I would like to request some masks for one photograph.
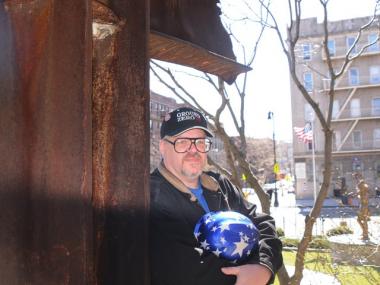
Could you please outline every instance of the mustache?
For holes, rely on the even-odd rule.
[[[198,158],[200,159],[201,157],[199,153],[197,152],[193,153],[187,153],[184,158],[186,159],[187,158]]]

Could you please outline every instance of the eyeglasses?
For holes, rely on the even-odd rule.
[[[193,144],[198,152],[205,153],[206,153],[210,150],[212,143],[210,139],[206,138],[179,138],[177,139],[173,142],[165,138],[164,140],[166,141],[174,146],[174,150],[178,153],[184,153],[190,150]]]

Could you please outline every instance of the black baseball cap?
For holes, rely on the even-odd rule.
[[[212,133],[207,127],[207,121],[202,113],[194,109],[187,107],[183,107],[176,109],[166,115],[163,121],[161,126],[160,133],[161,139],[167,136],[175,136],[192,129],[200,129],[204,130],[207,136],[213,137]]]

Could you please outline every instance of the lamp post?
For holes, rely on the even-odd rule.
[[[275,169],[277,167],[276,154],[276,149],[275,134],[274,115],[275,114],[271,111],[269,111],[268,114],[268,120],[272,120],[273,126],[273,142],[274,160],[273,171],[275,184],[274,195],[275,200],[274,201],[274,207],[278,207],[279,206],[277,190],[277,179]]]

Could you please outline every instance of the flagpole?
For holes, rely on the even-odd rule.
[[[317,193],[316,195],[316,174],[315,157],[315,138],[314,133],[315,135],[314,126],[314,118],[312,121],[311,119],[312,137],[312,154],[313,172],[313,185],[314,203],[316,202]]]

